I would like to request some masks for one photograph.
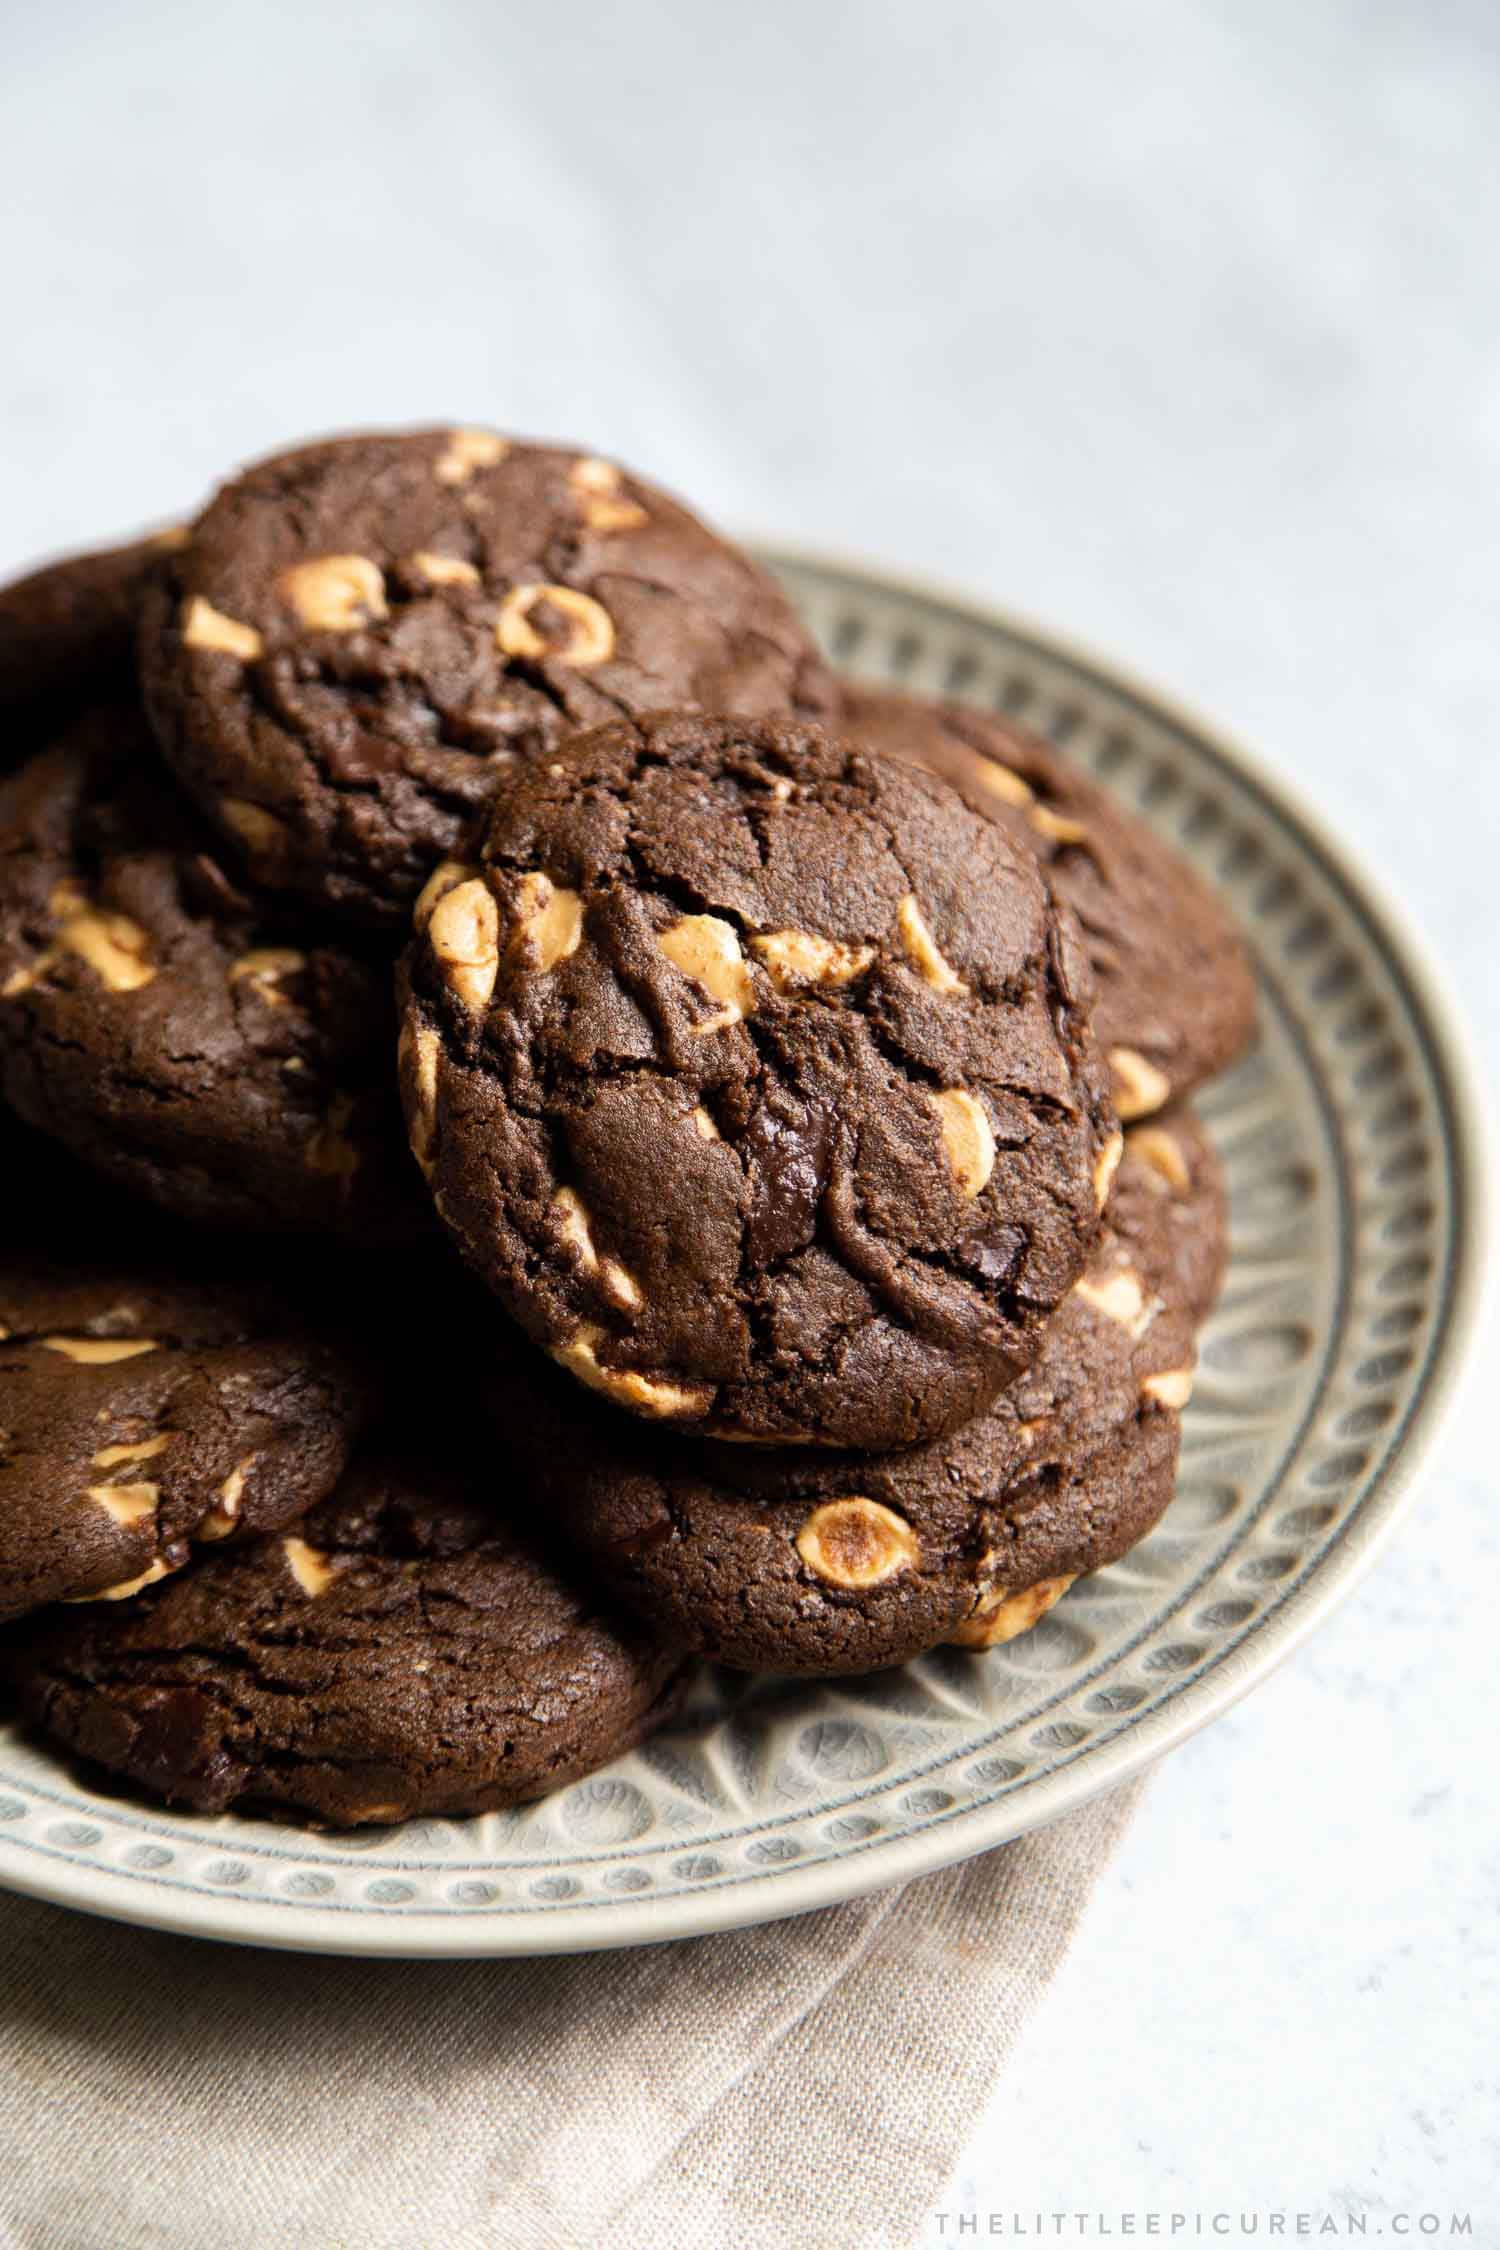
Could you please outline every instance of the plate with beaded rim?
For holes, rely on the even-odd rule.
[[[1033,1632],[983,1655],[947,1648],[895,1671],[827,1684],[705,1672],[677,1726],[599,1774],[519,1812],[331,1836],[247,1817],[182,1815],[99,1789],[19,1731],[0,1726],[0,1885],[87,1911],[222,1940],[381,1956],[507,1955],[621,1946],[697,1934],[808,1910],[951,1863],[1041,1825],[1142,1768],[1229,1706],[1299,1642],[1367,1564],[1409,1500],[1471,1325],[1482,1252],[1479,1145],[1454,1034],[1412,943],[1328,835],[1214,730],[1116,669],[1027,624],[943,593],[796,553],[767,555],[835,660],[849,672],[999,708],[1052,738],[1190,857],[1223,892],[1255,948],[1261,1024],[1254,1052],[1198,1100],[1228,1170],[1231,1262],[1184,1424],[1179,1494],[1157,1529],[1123,1561],[1079,1583]]]

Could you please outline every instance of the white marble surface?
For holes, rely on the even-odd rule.
[[[1062,0],[1026,12],[964,0],[765,0],[743,13],[666,0],[610,11],[432,0],[421,9],[52,4],[10,12],[0,108],[0,243],[9,334],[0,370],[0,566],[182,510],[228,462],[317,427],[450,415],[587,438],[678,485],[720,518],[942,575],[1068,628],[1215,712],[1312,797],[1423,930],[1485,1051],[1500,1043],[1497,473],[1500,469],[1499,18],[1487,0]],[[1339,1616],[1268,1687],[1167,1764],[929,2233],[955,2241],[959,2213],[1335,2210],[1473,2212],[1475,2241],[1500,2240],[1493,1623],[1500,1489],[1486,1401],[1472,1387],[1405,1534]]]

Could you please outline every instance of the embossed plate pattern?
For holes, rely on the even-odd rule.
[[[1180,1494],[1161,1527],[1124,1561],[1082,1584],[1027,1638],[982,1656],[948,1649],[896,1672],[826,1686],[706,1675],[681,1725],[608,1771],[522,1813],[334,1837],[237,1817],[178,1816],[92,1790],[35,1744],[0,1729],[0,1883],[84,1909],[217,1938],[354,1953],[501,1954],[612,1946],[676,1937],[811,1908],[957,1860],[1049,1819],[1146,1764],[1242,1694],[1294,1645],[1352,1579],[1394,1520],[1455,1364],[1480,1259],[1477,1146],[1450,1037],[1409,945],[1316,829],[1201,724],[1097,662],[1016,622],[853,569],[780,554],[771,558],[836,658],[851,670],[1006,708],[1049,734],[1138,808],[1221,885],[1253,940],[1262,977],[1260,1046],[1202,1105],[1230,1170],[1232,1266],[1185,1423]]]

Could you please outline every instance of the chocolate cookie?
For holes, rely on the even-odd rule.
[[[827,712],[836,700],[831,680],[775,582],[667,496],[602,460],[567,448],[516,443],[480,429],[434,430],[328,441],[260,463],[218,494],[146,606],[141,667],[149,707],[168,757],[259,878],[367,920],[400,923],[434,863],[458,849],[501,774],[579,726],[667,705],[749,713]]]
[[[287,1318],[270,1290],[100,1259],[70,1266],[6,1251],[0,1259],[0,1619],[13,1618],[50,1601],[126,1596],[181,1566],[194,1542],[230,1539],[290,1523],[331,1489],[343,1467],[363,1403],[363,1378],[352,1359]]]
[[[490,1489],[450,1461],[433,1462],[427,1441],[406,1455],[372,1448],[298,1530],[216,1558],[114,1612],[55,1615],[11,1644],[5,1664],[28,1715],[79,1752],[168,1799],[212,1812],[237,1804],[340,1826],[426,1815],[461,1817],[529,1800],[587,1773],[638,1742],[672,1712],[682,1663],[642,1627],[620,1621],[494,1512]]]
[[[168,530],[127,546],[69,557],[0,588],[0,772],[19,764],[89,702],[117,695],[133,683],[137,608],[148,574],[183,536]]]
[[[1130,1241],[1149,1243],[1149,1259],[1165,1298],[1184,1307],[1196,1327],[1209,1315],[1218,1297],[1225,1270],[1228,1247],[1227,1197],[1222,1165],[1195,1112],[1186,1104],[1174,1106],[1126,1129],[1124,1162],[1117,1174],[1109,1215],[1116,1230]]]
[[[1049,744],[993,714],[850,683],[843,723],[872,746],[935,769],[1034,851],[1078,919],[1099,989],[1093,1028],[1109,1059],[1117,1112],[1127,1121],[1150,1113],[1231,1063],[1252,1034],[1255,1004],[1253,974],[1246,948],[1217,897],[1182,858]]]
[[[541,1502],[623,1599],[681,1644],[740,1668],[819,1674],[856,1672],[898,1663],[944,1640],[986,1647],[1030,1626],[1076,1577],[1115,1559],[1149,1530],[1172,1499],[1180,1418],[1195,1364],[1194,1323],[1213,1287],[1225,1231],[1218,1162],[1192,1118],[1176,1115],[1126,1147],[1097,1254],[1054,1318],[1036,1363],[983,1414],[952,1435],[902,1452],[866,1457],[645,1440],[620,1417],[573,1400],[555,1377],[509,1353],[498,1371],[494,1402],[505,1439],[534,1467]]]
[[[1072,920],[1057,910],[1038,865],[939,781],[803,726],[662,714],[575,737],[496,801],[478,866],[444,865],[424,892],[408,962],[401,1065],[410,1132],[445,1222],[476,1269],[530,1333],[581,1380],[637,1414],[746,1439],[880,1446],[910,1443],[970,1416],[1035,1353],[1044,1321],[1083,1267],[1119,1144],[1087,1026],[1090,984]]]
[[[141,718],[124,706],[97,711],[0,787],[0,1083],[17,1110],[96,1167],[181,1215],[230,1224],[340,1232],[373,1241],[415,1239],[432,1227],[420,1181],[407,1150],[391,1077],[395,1032],[388,960],[313,936],[225,871],[220,843],[183,802],[151,750]]]

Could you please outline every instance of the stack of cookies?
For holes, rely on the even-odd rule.
[[[0,1125],[11,1204],[0,1267],[0,1663],[23,1714],[89,1760],[171,1800],[341,1824],[480,1811],[530,1798],[605,1761],[671,1716],[694,1660],[818,1676],[896,1664],[944,1642],[979,1652],[1031,1626],[1074,1582],[1140,1540],[1170,1502],[1198,1327],[1219,1285],[1225,1224],[1219,1167],[1183,1096],[1234,1058],[1252,1030],[1252,979],[1235,931],[1193,872],[1051,747],[989,714],[839,681],[768,576],[666,495],[588,452],[445,429],[347,438],[277,456],[225,485],[191,527],[45,570],[0,593]]]

